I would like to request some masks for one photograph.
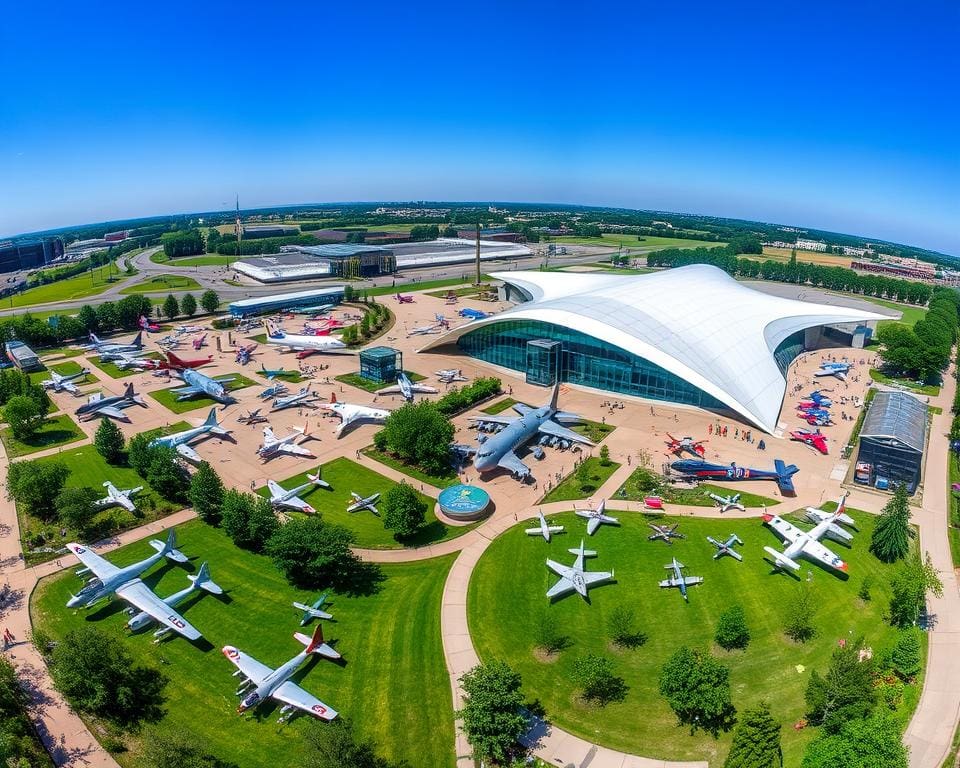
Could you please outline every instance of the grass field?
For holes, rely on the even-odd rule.
[[[940,387],[935,385],[920,384],[912,380],[905,379],[888,376],[877,369],[871,368],[869,372],[870,378],[874,381],[891,386],[896,386],[903,387],[914,393],[931,396],[937,396],[940,391]]]
[[[120,290],[120,294],[163,293],[167,293],[173,291],[198,290],[202,287],[197,281],[190,277],[174,275],[158,275],[152,278],[135,283]]]
[[[336,381],[356,387],[370,393],[375,393],[379,390],[392,385],[373,381],[365,378],[356,373],[350,373],[348,374],[343,374],[333,377]],[[414,383],[426,380],[427,377],[417,373],[409,371],[404,371],[410,379]]]
[[[381,286],[370,288],[357,287],[357,291],[366,291],[369,296],[393,295],[399,292],[412,291],[424,291],[429,289],[468,285],[472,283],[475,275],[467,270],[462,278],[453,278],[429,281],[422,281],[398,284],[394,286]],[[481,274],[481,281],[490,281],[489,275]]]
[[[180,638],[155,646],[149,633],[129,636],[117,602],[90,612],[67,611],[63,607],[78,579],[69,571],[42,581],[34,593],[31,608],[34,621],[56,638],[81,625],[93,625],[121,639],[137,659],[161,669],[170,681],[165,689],[165,721],[175,729],[190,730],[216,757],[239,768],[298,768],[304,764],[303,732],[313,724],[303,715],[283,727],[275,724],[280,708],[270,703],[243,717],[236,715],[234,667],[219,653],[222,645],[233,644],[275,668],[303,649],[291,634],[300,628],[292,601],[310,601],[317,596],[291,589],[267,558],[237,549],[222,532],[195,521],[178,529],[179,546],[193,559],[186,569],[195,572],[202,560],[210,561],[211,575],[226,593],[222,599],[209,596],[189,601],[179,609],[206,637],[194,645]],[[345,656],[342,665],[322,659],[306,663],[292,679],[352,720],[361,735],[376,740],[378,751],[391,760],[407,759],[414,766],[453,768],[453,714],[439,631],[440,600],[444,581],[454,556],[408,564],[383,566],[386,578],[377,594],[360,597],[335,596],[329,604],[336,621],[325,624],[325,636]],[[145,573],[145,581],[163,596],[187,585],[185,568],[167,563]],[[153,552],[144,541],[111,553],[110,561],[127,565]],[[115,755],[124,768],[139,765],[136,741],[131,740],[131,751]]]
[[[797,250],[797,261],[828,266],[841,266],[850,269],[851,257],[814,251]],[[786,262],[790,260],[793,249],[785,248],[779,248],[764,246],[762,255],[744,254],[740,258],[751,258],[757,260],[770,260]]]
[[[483,413],[491,415],[497,415],[509,409],[518,402],[518,401],[511,397],[507,397],[495,402],[479,411]]]
[[[604,233],[600,238],[582,237],[556,237],[551,239],[550,243],[563,244],[591,245],[615,248],[621,247],[633,250],[642,249],[647,252],[672,248],[718,247],[727,243],[695,240],[683,238],[675,238],[643,235],[639,236],[632,234]],[[532,244],[532,247],[544,247],[544,243]]]
[[[571,427],[573,431],[586,437],[594,443],[599,443],[612,433],[616,426],[585,419],[578,424]]]
[[[475,296],[490,290],[491,286],[488,284],[483,284],[479,287],[473,286],[458,288],[454,290],[429,292],[426,295],[436,298],[444,299],[451,293],[456,296],[461,298],[471,296]]]
[[[435,504],[434,500],[421,494],[421,499],[427,506],[425,524],[415,535],[401,542],[394,539],[393,533],[384,528],[383,519],[366,510],[350,513],[346,511],[348,504],[353,502],[351,491],[366,497],[378,492],[382,496],[397,483],[375,471],[350,459],[340,457],[322,465],[320,477],[330,484],[331,489],[317,488],[300,496],[318,511],[326,521],[339,524],[353,531],[356,537],[356,547],[373,549],[392,549],[407,546],[420,546],[457,537],[470,530],[471,526],[449,527],[437,519],[433,511]],[[283,488],[291,488],[307,482],[306,472],[278,481]],[[259,488],[256,492],[268,496],[266,488]],[[411,483],[415,489],[419,489],[419,483]],[[382,498],[377,508],[382,508]]]
[[[815,727],[797,731],[791,726],[805,715],[804,692],[812,670],[825,671],[829,654],[840,639],[851,641],[861,634],[877,653],[892,642],[894,631],[882,621],[890,596],[888,583],[893,567],[882,564],[866,551],[874,521],[862,513],[853,513],[859,528],[852,549],[830,543],[850,564],[848,581],[804,562],[800,578],[772,571],[762,552],[763,545],[777,546],[776,537],[757,520],[711,520],[683,518],[679,529],[688,537],[670,547],[647,540],[647,521],[676,522],[681,519],[619,511],[620,528],[604,527],[589,542],[600,555],[590,561],[589,570],[615,570],[617,583],[591,589],[589,605],[574,593],[551,604],[543,595],[557,579],[543,564],[547,556],[567,564],[573,559],[565,550],[578,544],[585,530],[583,521],[568,513],[550,517],[567,530],[549,543],[525,535],[522,522],[493,542],[474,571],[468,596],[469,624],[474,643],[482,659],[503,658],[522,676],[526,699],[540,701],[554,724],[609,747],[664,760],[704,760],[719,768],[729,748],[732,733],[721,734],[719,739],[682,727],[658,691],[658,679],[663,662],[681,645],[712,652],[729,668],[733,703],[740,711],[765,699],[782,725],[784,766],[799,766],[803,747],[817,734]],[[625,700],[602,708],[580,703],[570,678],[575,659],[588,652],[608,656],[629,687]],[[782,634],[784,615],[795,592],[809,579],[818,608],[814,620],[817,636],[802,646]],[[725,652],[713,645],[712,638],[719,614],[736,602],[743,606],[753,638],[745,651]],[[647,642],[633,650],[611,650],[605,630],[610,611],[619,604],[633,607]],[[543,663],[533,654],[535,631],[542,615],[550,612],[571,642],[552,663]],[[676,590],[656,586],[665,575],[664,566],[674,554],[687,566],[686,574],[705,577],[703,585],[691,589],[687,604]],[[725,537],[734,532],[744,540],[742,563],[726,557],[716,561],[705,536]],[[918,699],[919,685],[908,686],[899,717],[905,718]],[[863,602],[856,595],[865,575],[872,577],[871,601]]]
[[[60,445],[64,445],[83,439],[85,435],[73,419],[67,413],[48,418],[43,426],[33,437],[26,441],[20,441],[14,437],[9,427],[4,427],[0,432],[0,437],[4,445],[8,458],[15,458],[24,456]]]
[[[739,493],[740,497],[739,501],[747,508],[759,508],[763,506],[771,506],[781,503],[778,499],[719,485],[703,483],[694,488],[680,488],[664,483],[659,475],[646,468],[638,467],[618,490],[615,495],[616,499],[643,501],[646,496],[659,495],[667,502],[685,505],[710,507],[717,505],[707,494],[713,493],[724,497]],[[655,488],[649,488],[649,480],[651,476],[658,482]]]
[[[885,325],[899,323],[905,324],[911,327],[918,321],[923,319],[926,315],[928,310],[927,307],[908,305],[879,299],[863,297],[865,301],[887,308],[902,312],[902,317],[898,320],[882,320],[878,322],[878,331]]]
[[[610,461],[607,466],[602,466],[599,457],[591,457],[584,460],[589,476],[588,484],[582,486],[577,478],[576,473],[572,472],[542,498],[539,503],[545,503],[586,498],[599,489],[620,466],[618,462]]]
[[[6,299],[0,303],[4,307],[22,307],[83,298],[101,293],[106,288],[126,276],[113,271],[111,281],[111,271],[107,265],[74,277],[29,289]]]
[[[64,347],[57,347],[38,351],[42,363],[53,357],[63,357],[67,358],[76,357],[84,354],[84,350],[78,348]]]
[[[952,490],[948,490],[949,505],[948,532],[953,563],[955,568],[960,566],[960,496]],[[960,483],[960,466],[956,453],[951,453],[948,458],[948,489],[952,488],[954,483]]]
[[[195,396],[185,400],[179,401],[173,390],[186,386],[185,382],[179,382],[176,386],[165,389],[149,392],[148,395],[159,403],[173,412],[179,414],[202,408],[207,408],[220,404],[208,396]],[[234,380],[224,385],[229,393],[251,386],[256,386],[258,383],[240,374],[236,374]]]
[[[50,372],[52,371],[62,375],[72,375],[78,373],[83,369],[82,365],[74,360],[68,360],[63,362],[53,363],[46,366],[46,370],[34,372],[29,374],[30,380],[35,383],[39,383],[46,380],[50,379]],[[93,373],[89,373],[85,376],[74,380],[72,383],[79,387],[100,381]]]
[[[103,362],[100,357],[93,357],[92,360],[97,366],[101,370],[112,378],[117,379],[125,378],[143,372],[137,369],[131,368],[122,370],[116,366],[115,362]],[[158,360],[163,359],[162,355],[157,352],[151,352],[143,356],[146,359],[151,359]]]
[[[443,476],[431,475],[416,466],[407,464],[391,455],[377,451],[375,447],[371,445],[361,451],[363,455],[367,456],[397,471],[409,476],[413,480],[421,483],[425,483],[439,489],[445,488],[458,483],[458,475],[451,469]]]
[[[170,259],[161,250],[149,256],[152,263],[161,264],[174,268],[183,268],[203,266],[226,266],[240,259],[241,257],[226,255],[210,254]]]

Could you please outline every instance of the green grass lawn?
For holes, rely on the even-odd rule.
[[[366,510],[350,513],[346,511],[348,504],[353,502],[351,491],[366,497],[378,492],[382,496],[395,485],[394,481],[350,459],[341,457],[322,465],[321,477],[330,484],[331,489],[317,488],[301,496],[317,510],[326,521],[343,525],[355,533],[357,546],[361,548],[380,549],[393,549],[405,546],[420,546],[457,537],[470,530],[473,526],[448,526],[437,519],[434,513],[435,500],[422,495],[420,499],[427,504],[425,525],[413,536],[398,543],[391,532],[384,528],[383,519]],[[285,488],[291,488],[307,482],[306,472],[278,481]],[[259,488],[256,492],[268,496],[266,488]],[[419,483],[412,481],[411,486],[419,490]],[[311,467],[308,471],[312,473],[316,467]],[[382,497],[378,507],[382,509]]]
[[[106,362],[102,361],[100,356],[90,358],[98,368],[111,377],[115,379],[120,379],[140,373],[144,371],[133,368],[129,368],[122,370],[116,366],[114,362],[110,361]],[[149,359],[160,360],[164,357],[158,352],[151,352],[143,356],[144,359]]]
[[[284,373],[274,377],[285,383],[299,383],[305,380],[305,379],[298,369],[294,369],[288,370],[284,369]],[[253,372],[265,379],[270,380],[262,370],[256,370]]]
[[[571,427],[572,431],[584,436],[595,443],[599,443],[612,433],[616,427],[603,423],[584,419],[578,424]]]
[[[379,390],[392,385],[373,381],[363,377],[356,373],[350,373],[348,374],[342,374],[334,377],[336,381],[353,386],[371,393],[375,393]],[[414,383],[426,380],[427,377],[420,374],[409,371],[404,371],[410,379]]]
[[[632,249],[643,249],[647,251],[660,250],[671,248],[717,247],[726,244],[721,242],[703,241],[681,238],[675,238],[647,235],[640,236],[633,234],[603,233],[600,238],[571,236],[552,238],[550,242],[558,244],[571,244],[603,246],[613,248],[621,247]],[[545,243],[541,243],[537,246],[543,247]]]
[[[4,445],[8,458],[16,458],[54,447],[59,445],[63,445],[83,439],[85,435],[73,419],[67,413],[48,418],[43,426],[33,437],[26,441],[20,441],[14,437],[9,427],[4,427],[0,432],[0,437]]]
[[[648,468],[638,467],[616,492],[615,499],[642,501],[648,496],[660,496],[666,502],[685,505],[709,507],[717,505],[707,494],[713,493],[724,497],[740,493],[740,502],[747,508],[757,508],[779,504],[780,500],[749,492],[741,491],[729,486],[725,487],[718,484],[702,483],[693,488],[679,488],[664,482],[662,477]]]
[[[202,287],[197,281],[190,277],[177,275],[165,275],[160,275],[135,283],[120,290],[120,294],[163,293],[167,293],[173,291],[198,290]]]
[[[163,264],[172,268],[180,268],[204,266],[225,266],[242,259],[236,256],[213,254],[202,255],[169,259],[161,250],[149,256],[152,263]]]
[[[314,724],[304,715],[281,727],[275,723],[280,710],[272,702],[243,717],[236,715],[234,667],[220,653],[221,646],[232,644],[275,668],[303,649],[291,634],[300,629],[292,601],[310,601],[317,596],[292,589],[266,558],[237,549],[222,532],[195,521],[178,529],[179,546],[194,560],[186,567],[164,563],[145,574],[145,581],[163,596],[187,586],[186,572],[196,572],[201,560],[209,560],[213,579],[225,589],[225,596],[189,600],[178,609],[205,635],[196,645],[179,638],[154,646],[149,632],[128,636],[120,602],[87,612],[69,611],[62,607],[79,582],[70,570],[42,581],[33,594],[31,609],[34,622],[56,638],[78,626],[91,625],[122,639],[137,659],[162,670],[169,680],[165,690],[165,721],[173,728],[190,731],[219,759],[239,768],[298,768],[304,764],[303,733]],[[325,624],[325,635],[344,656],[343,665],[320,659],[306,663],[293,680],[352,720],[360,734],[377,742],[379,752],[392,761],[409,760],[411,765],[453,768],[453,709],[439,631],[441,593],[453,556],[408,564],[383,566],[386,579],[377,594],[360,597],[335,596],[329,604],[336,621]],[[114,552],[108,558],[119,565],[134,562],[153,552],[144,541]],[[136,740],[130,740],[131,751],[115,755],[124,768],[139,765]]]
[[[918,321],[924,318],[928,311],[926,307],[903,304],[874,298],[863,297],[865,301],[887,308],[896,310],[902,312],[902,317],[898,320],[880,320],[877,327],[878,331],[885,325],[899,323],[905,324],[912,327]]]
[[[545,503],[586,498],[596,491],[620,467],[619,463],[612,461],[606,466],[602,466],[600,459],[596,457],[585,458],[585,464],[588,469],[590,481],[582,487],[574,472],[565,477],[561,482],[542,498],[540,503]]]
[[[187,386],[184,382],[180,381],[176,386],[166,389],[149,392],[148,395],[162,405],[177,414],[184,413],[198,409],[219,405],[217,401],[205,396],[196,396],[181,401],[176,399],[177,395],[172,390]],[[234,380],[224,385],[229,393],[246,387],[258,385],[258,383],[240,374],[235,374]]]
[[[468,596],[469,629],[481,659],[503,658],[522,676],[525,697],[542,702],[552,723],[608,747],[663,760],[708,760],[713,768],[719,768],[729,749],[732,733],[721,734],[718,740],[680,725],[658,690],[659,673],[666,659],[681,645],[713,652],[729,668],[733,704],[741,711],[765,699],[782,725],[784,766],[799,766],[803,748],[817,733],[816,727],[798,731],[792,727],[805,713],[804,692],[812,670],[825,671],[830,652],[841,638],[849,642],[861,635],[877,653],[891,643],[895,632],[882,621],[890,599],[889,579],[895,567],[882,564],[867,552],[873,521],[868,515],[852,512],[859,528],[851,549],[829,543],[850,564],[848,581],[804,561],[799,578],[772,570],[761,547],[778,546],[776,537],[757,520],[713,520],[683,518],[679,528],[688,537],[670,546],[647,540],[647,521],[675,522],[681,519],[619,511],[620,529],[604,526],[587,543],[600,554],[589,562],[589,570],[615,570],[617,583],[592,588],[589,605],[575,593],[551,604],[543,595],[557,579],[543,564],[547,557],[569,564],[574,558],[565,551],[577,545],[585,532],[584,521],[567,512],[550,518],[567,529],[549,543],[523,534],[529,522],[520,523],[493,542],[474,571]],[[602,708],[580,703],[571,680],[573,662],[586,652],[607,655],[629,688],[625,700]],[[794,592],[804,587],[809,573],[818,609],[814,619],[817,637],[801,646],[782,634],[784,614]],[[735,603],[743,605],[753,640],[745,651],[724,652],[711,642],[719,614]],[[632,607],[647,642],[634,650],[612,650],[605,629],[612,609],[620,604]],[[533,653],[535,630],[544,613],[552,614],[571,642],[556,660],[543,664]],[[686,575],[705,577],[704,584],[691,588],[688,604],[675,589],[659,589],[665,566],[674,554],[687,566]],[[704,537],[725,537],[732,532],[742,537],[743,563],[727,558],[712,560],[714,551]],[[872,577],[871,600],[863,603],[856,595],[865,575]],[[916,703],[918,683],[905,692],[903,718]]]
[[[29,289],[6,299],[0,303],[4,307],[23,307],[42,304],[50,302],[71,300],[83,298],[101,293],[104,289],[126,276],[113,271],[112,276],[109,267],[104,266],[74,277]]]
[[[53,363],[46,366],[46,370],[34,372],[29,374],[30,380],[36,384],[51,378],[50,373],[52,371],[62,375],[68,376],[78,373],[83,369],[82,365],[74,360],[68,360],[63,362]],[[85,377],[73,380],[72,383],[79,387],[89,384],[95,383],[99,381],[98,377],[92,373],[88,373]]]
[[[955,568],[960,566],[960,496],[952,491],[948,491],[949,504],[948,533],[953,563]],[[956,454],[951,452],[948,458],[948,489],[955,483],[960,483],[960,467]]]
[[[871,368],[869,372],[870,378],[874,381],[890,386],[901,386],[915,393],[930,396],[937,396],[940,391],[940,387],[935,385],[919,384],[915,381],[888,376],[877,369]]]
[[[492,415],[497,415],[510,408],[514,405],[518,403],[518,401],[511,397],[507,397],[492,404],[480,410],[481,413]]]
[[[408,464],[390,454],[380,452],[372,445],[362,450],[363,455],[367,456],[397,471],[407,475],[413,479],[440,489],[448,487],[458,482],[458,477],[452,468],[443,476],[429,474],[417,466]]]

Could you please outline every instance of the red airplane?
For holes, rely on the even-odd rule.
[[[799,429],[788,433],[791,440],[798,441],[813,448],[824,455],[828,455],[828,450],[827,437],[818,429],[814,431],[810,431],[805,429]]]
[[[148,320],[145,316],[141,315],[139,319],[139,327],[143,330],[150,332],[158,332],[161,330],[159,325]]]
[[[332,329],[329,327],[320,328],[316,328],[305,326],[304,329],[304,334],[307,335],[322,336],[326,336],[330,335]]]
[[[814,413],[805,413],[801,412],[797,414],[800,419],[805,421],[809,424],[815,426],[827,426],[834,425],[828,414],[825,416]]]
[[[205,359],[183,360],[170,351],[166,351],[168,362],[160,361],[156,367],[162,370],[181,370],[187,368],[197,368],[210,363],[214,360],[212,355]]]
[[[694,441],[691,437],[685,437],[681,439],[677,439],[668,433],[666,433],[669,439],[667,442],[668,452],[680,457],[684,451],[698,458],[704,458],[705,452],[704,444],[707,440]]]
[[[195,350],[200,350],[202,346],[205,346],[205,340],[207,335],[208,334],[204,333],[199,336],[193,339],[192,343]]]
[[[414,298],[410,295],[402,295],[398,293],[395,296],[396,300],[401,303],[414,303]]]

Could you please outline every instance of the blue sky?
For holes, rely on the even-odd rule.
[[[960,151],[958,117],[960,6],[957,2],[756,4],[688,3],[627,4],[595,3],[246,3],[138,3],[12,4],[0,29],[0,235],[108,219],[227,207],[238,193],[243,206],[306,202],[395,199],[540,201],[609,205],[705,213],[850,232],[960,253]]]

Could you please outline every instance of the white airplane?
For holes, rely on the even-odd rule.
[[[443,369],[435,372],[435,374],[439,380],[446,384],[447,384],[459,381],[468,381],[468,378],[463,375],[461,369]]]
[[[321,399],[321,396],[311,391],[309,384],[295,393],[284,397],[278,397],[272,404],[271,410],[274,411],[307,405],[311,407],[315,407],[315,401]],[[283,385],[274,385],[278,387]]]
[[[314,456],[311,452],[296,441],[302,437],[301,443],[308,439],[312,439],[312,435],[307,435],[306,428],[293,428],[291,434],[282,438],[277,438],[269,426],[263,429],[264,443],[257,449],[257,453],[262,459],[267,460],[281,454],[301,456]]]
[[[280,722],[286,721],[295,708],[329,721],[337,717],[337,712],[289,680],[307,657],[315,653],[330,659],[339,659],[341,655],[323,641],[322,625],[318,625],[311,638],[298,632],[293,636],[305,646],[304,650],[276,669],[272,669],[232,646],[224,646],[222,652],[238,669],[234,676],[243,675],[244,681],[236,693],[243,697],[237,709],[237,713],[242,713],[272,697],[282,703]],[[252,686],[253,691],[246,692]]]
[[[853,540],[853,534],[836,524],[839,523],[855,528],[855,522],[845,512],[846,499],[848,494],[844,494],[838,501],[835,512],[828,512],[818,508],[810,507],[805,508],[805,518],[813,523],[817,524],[829,521],[825,534],[828,538],[848,544]]]
[[[709,542],[714,545],[717,550],[712,559],[717,559],[724,555],[728,555],[742,562],[742,555],[734,549],[735,544],[743,545],[743,541],[735,534],[730,534],[726,541],[720,541],[710,536],[706,537]]]
[[[204,562],[196,575],[188,575],[191,585],[161,600],[163,604],[172,609],[182,602],[193,593],[201,590],[216,595],[224,594],[222,588],[210,579],[208,564]],[[153,621],[162,621],[164,617],[155,615],[156,611],[149,608],[138,612],[134,609],[127,609],[127,613],[133,616],[126,624],[130,630],[136,632],[146,627]],[[171,631],[168,626],[163,626],[154,633],[157,642]]]
[[[718,504],[721,513],[724,513],[732,509],[736,509],[741,511],[745,511],[745,506],[739,501],[741,494],[739,493],[723,496],[711,492],[706,495]]]
[[[684,600],[688,601],[687,587],[699,584],[704,581],[703,577],[683,576],[682,571],[686,566],[678,561],[673,557],[671,563],[664,567],[673,572],[669,578],[659,582],[659,586],[668,588],[673,587],[679,588]]]
[[[82,346],[87,350],[94,350],[101,355],[105,353],[134,352],[141,350],[143,348],[142,331],[139,331],[132,341],[126,343],[122,342],[106,342],[101,340],[92,331],[89,335],[89,344]]]
[[[40,382],[43,389],[52,389],[57,392],[66,391],[74,395],[78,394],[78,387],[72,382],[82,377],[86,377],[91,371],[87,368],[83,368],[78,373],[67,375],[63,375],[51,370],[50,374],[51,378]]]
[[[274,508],[295,510],[311,514],[315,512],[314,508],[298,497],[301,493],[319,487],[330,488],[329,484],[320,478],[320,469],[319,466],[315,475],[307,474],[308,482],[289,490],[284,489],[272,479],[268,479],[267,484],[271,496],[270,501]]]
[[[539,526],[526,529],[526,534],[531,535],[539,535],[543,537],[545,541],[550,542],[552,533],[557,533],[563,531],[564,527],[560,525],[549,525],[546,520],[542,512],[538,510]]]
[[[819,541],[843,512],[838,509],[838,512],[819,523],[809,531],[804,531],[778,516],[763,512],[762,519],[787,545],[783,552],[779,552],[771,547],[764,547],[765,551],[773,557],[775,566],[779,568],[789,568],[794,571],[799,571],[801,566],[795,559],[801,555],[805,555],[834,569],[846,572],[848,567],[844,561]]]
[[[100,356],[100,362],[112,362],[120,370],[126,370],[132,368],[143,370],[154,369],[158,368],[158,361],[152,358],[146,356],[151,353],[145,351],[135,353],[125,353],[125,352],[105,354]]]
[[[118,490],[110,481],[106,481],[102,484],[107,490],[107,496],[97,501],[96,504],[98,508],[103,509],[115,506],[121,506],[130,512],[134,512],[136,508],[131,497],[140,491],[144,488],[140,486],[124,490]]]
[[[268,333],[267,338],[268,343],[277,344],[288,347],[293,350],[302,351],[329,352],[346,348],[346,344],[336,337],[330,336],[297,335],[286,334],[282,329],[272,326],[268,321],[267,326]]]
[[[396,385],[384,388],[377,391],[376,395],[398,394],[402,394],[405,400],[412,401],[415,393],[435,394],[439,391],[431,386],[413,383],[407,375],[402,371],[398,373]]]
[[[147,447],[152,447],[164,445],[174,448],[178,454],[188,461],[199,463],[202,459],[189,444],[194,439],[206,434],[210,434],[225,437],[232,431],[221,427],[216,418],[216,407],[212,407],[206,420],[199,426],[169,435],[156,438],[149,443]]]
[[[336,395],[332,392],[329,404],[319,404],[320,408],[337,414],[341,419],[341,424],[334,432],[338,438],[352,425],[358,423],[366,423],[383,424],[392,411],[370,407],[340,402],[336,399]]]
[[[380,513],[375,505],[380,497],[380,493],[375,493],[368,497],[363,497],[355,492],[351,492],[351,496],[355,501],[347,507],[347,512],[351,513],[366,509],[378,516]]]
[[[547,567],[561,577],[546,593],[547,598],[554,598],[575,591],[586,599],[589,588],[598,584],[612,580],[614,576],[614,572],[586,572],[585,567],[585,558],[596,556],[597,552],[584,549],[584,543],[582,539],[579,548],[569,549],[569,553],[577,555],[573,566],[566,566],[549,559],[546,562]]]
[[[592,536],[602,523],[619,525],[618,519],[605,514],[605,506],[606,500],[603,500],[595,510],[588,509],[582,510],[575,510],[576,515],[587,519],[587,533]]]
[[[409,337],[419,335],[424,335],[440,333],[442,329],[442,324],[438,322],[431,325],[416,327],[408,331],[407,336]]]

